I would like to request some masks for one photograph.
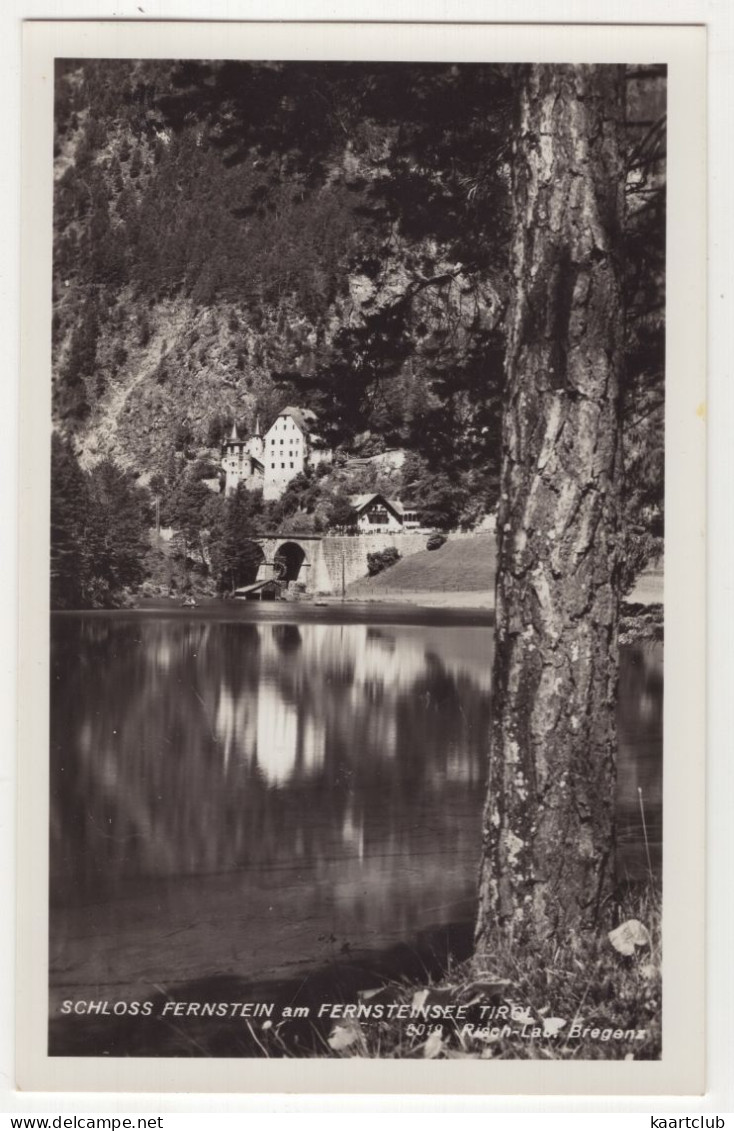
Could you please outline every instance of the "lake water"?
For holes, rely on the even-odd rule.
[[[489,613],[389,608],[258,606],[54,616],[52,626],[51,861],[51,1011],[65,998],[138,999],[205,977],[239,977],[255,983],[302,977],[333,960],[348,961],[472,923],[491,691],[492,627]],[[619,708],[619,870],[634,878],[647,873],[638,788],[642,790],[653,867],[659,867],[661,835],[662,645],[623,648]]]

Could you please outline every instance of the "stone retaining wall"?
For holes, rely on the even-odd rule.
[[[367,576],[367,555],[394,546],[404,558],[424,550],[429,535],[412,533],[376,533],[350,536],[326,536],[320,543],[314,544],[313,562],[309,572],[308,585],[309,591],[325,593],[341,593],[342,577],[345,586]]]

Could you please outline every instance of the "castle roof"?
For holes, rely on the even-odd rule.
[[[233,423],[231,432],[229,437],[226,443],[238,443],[240,439],[238,433],[237,427],[235,423]]]
[[[279,412],[278,417],[288,416],[293,420],[303,433],[307,435],[316,422],[316,415],[311,409],[303,409],[296,406],[288,406]]]

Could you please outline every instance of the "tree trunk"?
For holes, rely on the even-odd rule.
[[[618,525],[621,482],[621,445],[618,398],[623,342],[620,257],[624,191],[620,139],[624,102],[623,67],[532,65],[522,80],[513,179],[514,238],[511,253],[513,284],[506,363],[492,732],[476,941],[478,954],[487,954],[500,939],[526,945],[596,923],[613,884],[618,609],[620,570]]]

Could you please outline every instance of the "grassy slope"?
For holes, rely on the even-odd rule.
[[[496,566],[496,542],[493,534],[478,534],[470,539],[450,539],[438,550],[421,552],[404,559],[374,578],[357,581],[348,588],[348,595],[352,597],[378,595],[384,591],[461,592],[492,590]]]
[[[399,561],[396,565],[373,578],[359,580],[347,588],[348,596],[355,598],[378,597],[382,594],[444,592],[464,593],[485,591],[493,593],[497,555],[495,534],[476,534],[470,539],[449,540],[438,551],[424,551]],[[663,602],[663,570],[658,567],[650,567],[641,574],[632,591],[625,599],[629,602],[647,605]]]

